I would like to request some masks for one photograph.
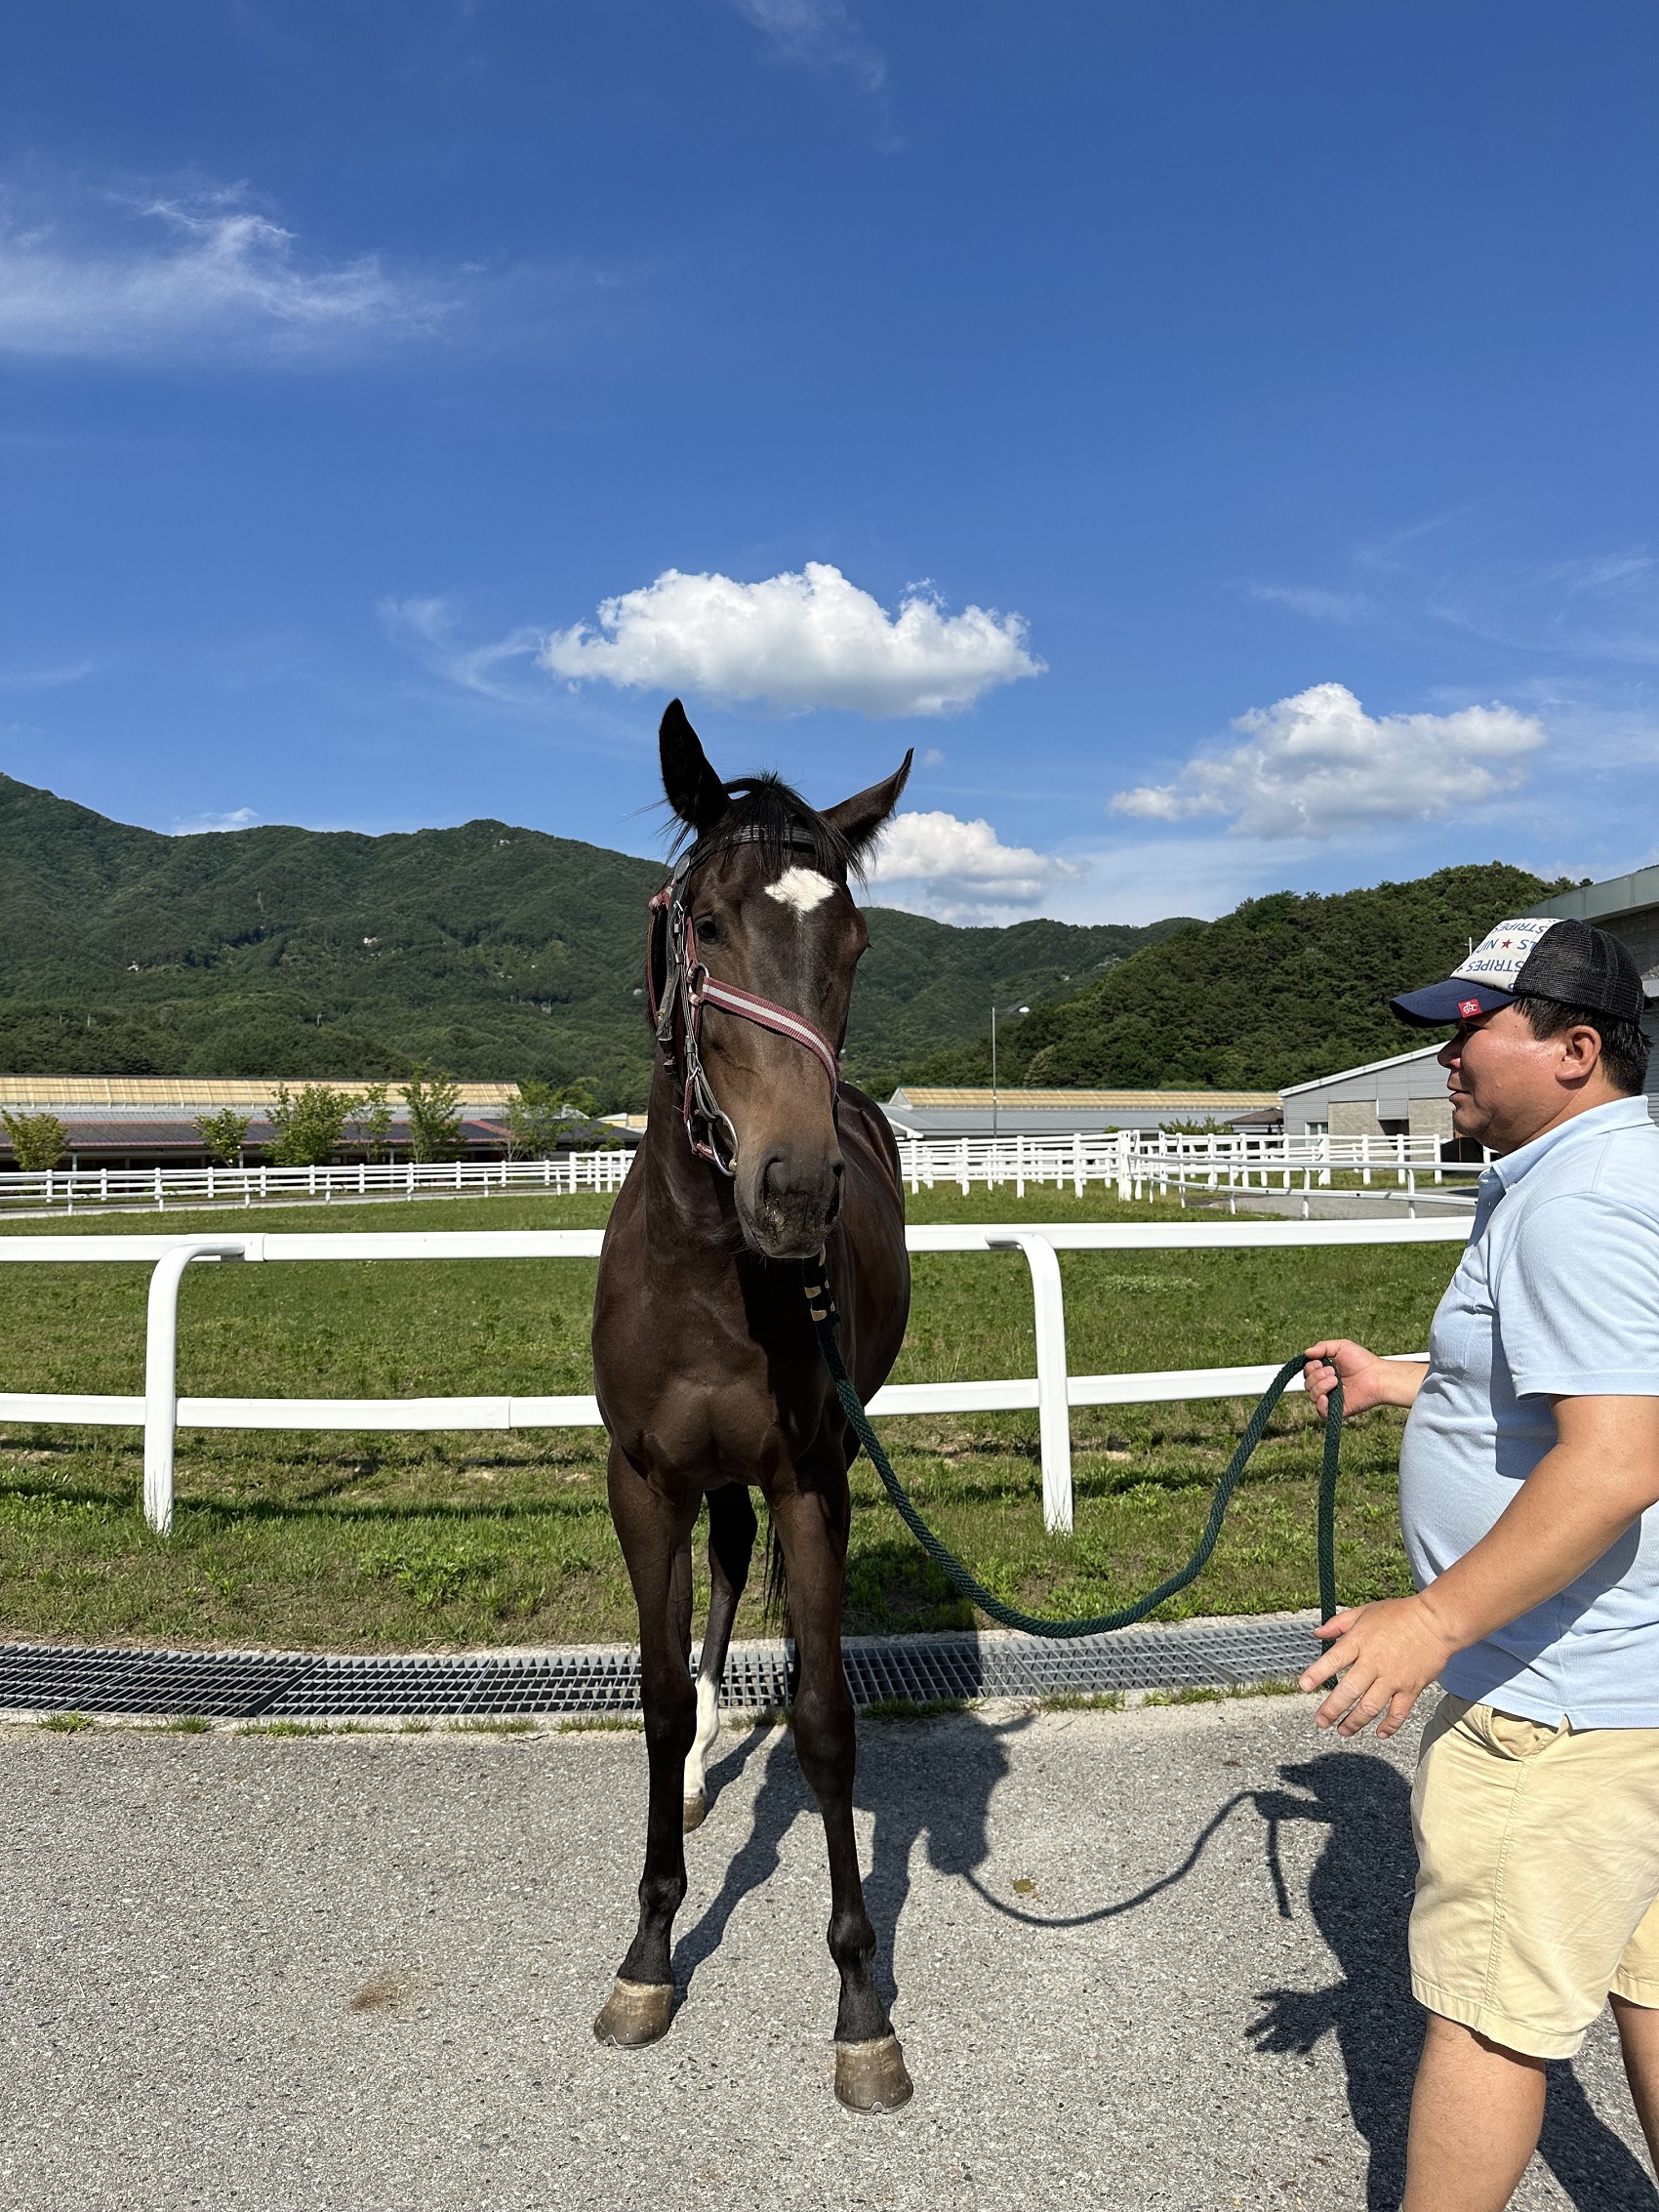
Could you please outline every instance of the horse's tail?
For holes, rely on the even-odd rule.
[[[789,1611],[787,1561],[776,1524],[769,1518],[769,1538],[763,1599],[763,1619],[767,1625],[777,1628],[786,1638],[792,1634]]]

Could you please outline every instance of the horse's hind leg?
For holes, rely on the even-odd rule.
[[[708,1493],[711,1594],[696,1682],[696,1735],[685,1764],[683,1823],[688,1832],[701,1824],[707,1811],[706,1761],[718,1734],[718,1697],[735,1613],[749,1575],[757,1524],[747,1487],[732,1483]]]
[[[649,1768],[649,1806],[645,1864],[639,1887],[640,1918],[612,1991],[593,2028],[600,2042],[625,2046],[647,2043],[667,2032],[671,2019],[673,1988],[670,1956],[672,1921],[686,1891],[680,1782],[694,1732],[693,1693],[673,1605],[676,1558],[688,1542],[697,1501],[679,1510],[655,1494],[613,1445],[609,1468],[609,1499],[638,1606],[640,1628],[641,1689]]]
[[[874,1976],[876,1938],[864,1900],[853,1820],[856,1739],[855,1714],[840,1657],[840,1615],[845,1554],[845,1529],[833,1527],[817,1497],[796,1495],[774,1505],[774,1521],[783,1540],[799,1659],[799,1683],[793,1705],[794,1739],[799,1765],[820,1805],[826,1830],[831,1890],[829,1946],[842,1983],[835,2031],[835,2092],[842,2103],[865,2113],[893,2110],[910,2100],[912,2086]]]

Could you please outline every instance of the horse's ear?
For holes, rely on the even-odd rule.
[[[731,801],[726,788],[708,763],[700,741],[677,697],[670,701],[662,718],[659,734],[661,768],[666,797],[675,815],[695,832],[703,835],[727,812]]]
[[[841,836],[857,861],[862,859],[895,809],[910,775],[914,750],[910,750],[894,775],[826,810],[823,818]]]

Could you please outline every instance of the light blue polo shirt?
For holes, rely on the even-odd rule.
[[[1659,1394],[1659,1134],[1640,1096],[1593,1108],[1489,1167],[1481,1176],[1471,1240],[1434,1319],[1428,1373],[1405,1426],[1400,1458],[1400,1509],[1406,1551],[1419,1588],[1442,1573],[1486,1534],[1557,1438],[1551,1397]],[[1659,1727],[1659,1507],[1653,1507],[1583,1576],[1555,1597],[1451,1659],[1439,1679],[1452,1694],[1554,1725],[1564,1716],[1576,1727]]]

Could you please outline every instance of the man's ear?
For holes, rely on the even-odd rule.
[[[891,777],[825,810],[824,818],[847,843],[855,861],[861,861],[896,807],[909,776],[913,758],[913,748]]]
[[[661,720],[659,735],[661,768],[666,797],[675,815],[700,836],[708,831],[729,810],[730,794],[708,763],[700,741],[677,697],[670,701]]]

